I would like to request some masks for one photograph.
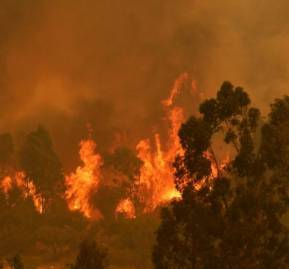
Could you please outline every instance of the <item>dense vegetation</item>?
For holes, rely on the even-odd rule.
[[[178,135],[184,152],[175,159],[175,185],[182,195],[182,199],[173,201],[161,210],[161,224],[155,214],[138,216],[134,221],[115,217],[113,213],[117,201],[127,193],[128,187],[138,173],[141,164],[133,151],[125,148],[121,148],[112,153],[105,153],[104,176],[115,174],[124,178],[121,185],[106,181],[95,196],[92,202],[102,209],[106,221],[92,222],[84,218],[79,213],[69,211],[63,197],[64,185],[64,172],[48,132],[44,127],[39,127],[15,143],[11,135],[6,133],[0,135],[0,168],[1,178],[18,170],[25,170],[27,179],[33,178],[38,192],[42,194],[43,215],[36,212],[32,201],[23,196],[17,188],[12,188],[8,194],[0,191],[0,253],[3,263],[15,269],[22,269],[26,264],[30,269],[40,264],[70,264],[72,269],[108,268],[109,264],[123,269],[128,263],[133,268],[151,268],[151,249],[154,269],[188,268],[201,269],[217,268],[286,269],[289,263],[289,237],[288,222],[289,184],[288,180],[289,164],[289,96],[275,100],[267,117],[261,117],[260,110],[252,106],[248,95],[241,87],[235,87],[229,82],[224,82],[214,99],[205,100],[200,106],[199,114],[191,117],[182,125]],[[110,203],[103,203],[104,196]],[[157,228],[156,238],[152,237]],[[100,243],[109,248],[108,252]]]
[[[262,119],[257,108],[252,107],[248,94],[240,87],[235,87],[229,82],[224,82],[215,98],[204,101],[200,106],[200,117],[191,116],[182,126],[179,132],[179,136],[184,152],[184,156],[177,156],[175,164],[176,170],[176,185],[182,193],[182,200],[173,202],[170,206],[162,210],[161,219],[161,224],[157,232],[157,238],[153,253],[153,261],[156,269],[185,268],[205,269],[214,268],[244,268],[251,269],[288,268],[289,260],[289,228],[281,221],[288,211],[289,193],[289,182],[288,178],[289,164],[289,96],[277,100],[272,104],[270,113],[267,119]],[[218,146],[224,153],[226,148],[235,153],[232,158],[223,168],[220,162],[221,152],[214,151]],[[216,171],[212,176],[212,164]]]

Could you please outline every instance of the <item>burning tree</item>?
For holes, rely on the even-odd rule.
[[[63,180],[62,166],[53,148],[52,141],[48,132],[44,128],[40,126],[37,130],[32,132],[28,134],[20,152],[20,166],[25,172],[28,181],[33,180],[36,186],[38,191],[38,195],[41,196],[41,203],[42,211],[45,211],[47,203],[55,193],[57,189]]]
[[[179,132],[180,141],[184,152],[176,157],[175,166],[176,170],[175,175],[176,186],[182,194],[182,199],[172,202],[170,206],[162,210],[161,219],[153,252],[153,262],[156,269],[183,268],[250,268],[288,268],[289,256],[289,233],[288,228],[282,221],[283,216],[288,213],[289,193],[288,175],[289,165],[289,97],[276,100],[271,107],[271,112],[265,122],[261,121],[259,110],[250,106],[250,100],[248,94],[240,87],[235,87],[229,82],[224,82],[217,94],[216,98],[204,101],[200,106],[201,117],[191,117],[181,128]],[[218,145],[222,149],[229,147],[235,153],[231,160],[224,166],[220,164],[221,153],[214,150]]]

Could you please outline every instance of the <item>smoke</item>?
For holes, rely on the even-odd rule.
[[[74,171],[79,164],[77,151],[80,140],[86,137],[88,123],[100,154],[104,157],[103,151],[120,145],[135,148],[137,142],[157,132],[163,134],[158,125],[163,122],[164,112],[160,101],[166,99],[175,80],[186,71],[189,77],[188,81],[195,80],[200,96],[208,97],[214,94],[224,80],[230,80],[234,84],[244,86],[256,104],[266,111],[269,103],[276,97],[288,93],[289,37],[288,1],[258,0],[206,0],[121,0],[81,0],[0,0],[0,132],[13,132],[20,141],[25,134],[41,124],[48,128],[67,172]],[[43,241],[50,246],[56,243],[73,246],[85,229],[85,220],[72,217],[65,204],[56,207],[42,219],[37,215],[26,215],[28,205],[21,203],[19,212],[11,206],[7,215],[19,214],[18,218],[3,218],[5,235],[2,240],[1,253],[32,247],[31,238],[37,230],[37,241]],[[148,215],[139,217],[131,223],[119,218],[116,224],[112,218],[93,228],[98,231],[104,230],[114,264],[138,268],[149,268],[153,234],[159,222],[155,216]],[[121,198],[126,198],[122,189],[107,190],[105,186],[99,190],[93,201],[105,214],[111,213]],[[185,105],[186,111],[196,111],[199,94],[194,94],[195,100],[179,95],[177,101]],[[36,248],[41,259],[50,252]],[[29,222],[23,222],[23,213]],[[186,89],[190,90],[190,85],[185,85]],[[114,162],[120,163],[118,156]]]
[[[70,165],[77,151],[78,142],[86,133],[86,124],[90,122],[101,150],[115,143],[115,134],[121,134],[124,139],[123,143],[133,144],[153,130],[162,116],[160,101],[166,97],[176,77],[183,72],[188,72],[197,82],[197,87],[206,97],[212,95],[216,91],[223,80],[230,80],[234,83],[243,86],[248,90],[256,104],[266,107],[273,98],[286,93],[289,81],[288,77],[289,57],[287,51],[289,43],[289,32],[287,11],[289,7],[288,1],[256,0],[232,1],[226,0],[214,1],[188,0],[108,1],[34,0],[23,1],[13,0],[0,0],[0,92],[1,130],[6,131],[30,130],[40,123],[46,126],[51,131],[59,153],[66,166]]]

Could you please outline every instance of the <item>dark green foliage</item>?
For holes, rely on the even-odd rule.
[[[108,267],[107,254],[107,252],[99,246],[97,244],[95,241],[85,240],[80,245],[79,252],[75,262],[71,267],[71,269],[103,269]]]
[[[268,166],[272,168],[279,167],[289,167],[289,138],[288,134],[289,130],[289,97],[286,96],[282,99],[277,99],[271,106],[271,112],[269,116],[269,122],[265,124],[262,129],[262,135],[263,139],[261,145],[261,153],[264,161]]]
[[[172,202],[170,206],[163,209],[161,217],[161,224],[157,232],[156,243],[153,252],[153,262],[156,269],[190,268],[197,269],[244,269],[287,269],[289,262],[289,228],[282,223],[281,218],[288,212],[289,198],[289,98],[279,99],[274,103],[268,121],[264,123],[259,135],[260,113],[258,109],[250,107],[250,100],[246,92],[241,88],[236,88],[229,82],[224,82],[217,94],[217,98],[206,101],[200,105],[201,118],[190,118],[181,128],[179,135],[184,154],[176,157],[175,166],[176,185],[182,192],[182,200]],[[219,165],[220,161],[213,150],[216,136],[224,138],[224,145],[228,144],[235,153],[233,158],[223,170]],[[210,171],[211,163],[217,168],[218,173],[213,177]],[[201,188],[194,188],[197,181],[202,182]],[[208,152],[211,157],[207,158]]]
[[[183,124],[180,130],[179,135],[182,146],[186,153],[184,156],[177,156],[175,163],[177,174],[177,178],[181,180],[176,182],[176,184],[179,189],[181,189],[183,184],[181,181],[182,178],[187,177],[194,178],[195,182],[211,174],[211,169],[209,160],[203,156],[203,152],[211,145],[209,144],[212,134],[212,130],[209,125],[205,122],[201,120],[194,117],[191,117],[186,124]],[[184,169],[183,165],[190,168],[188,169]],[[189,136],[186,134],[190,134]]]
[[[48,132],[44,128],[40,126],[37,130],[32,132],[28,135],[20,153],[20,162],[21,168],[25,171],[28,178],[32,179],[35,183],[37,187],[38,191],[40,191],[44,197],[46,201],[50,198],[53,193],[56,192],[56,188],[62,180],[63,178],[62,166],[53,148],[52,142]]]

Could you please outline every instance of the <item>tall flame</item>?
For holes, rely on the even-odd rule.
[[[79,152],[81,161],[83,162],[83,165],[78,167],[74,173],[72,173],[65,178],[66,189],[65,196],[68,203],[69,209],[73,211],[79,211],[88,218],[92,218],[97,219],[101,218],[101,214],[98,209],[95,208],[91,205],[90,200],[91,194],[98,189],[100,178],[100,170],[102,163],[102,159],[99,154],[95,153],[96,149],[96,144],[93,140],[90,139],[86,140],[82,140],[80,144],[80,150]]]
[[[145,212],[151,212],[159,206],[172,200],[181,198],[181,194],[177,191],[174,181],[174,169],[173,165],[176,155],[182,155],[183,153],[178,136],[178,132],[184,119],[184,112],[182,108],[174,105],[175,99],[180,93],[184,84],[188,79],[188,74],[184,73],[177,78],[173,86],[168,98],[162,101],[170,127],[165,142],[159,133],[155,133],[153,140],[148,139],[144,139],[139,142],[136,147],[137,155],[142,162],[139,175],[136,177],[135,182],[132,187],[132,191],[128,197],[120,200],[116,207],[115,212],[116,215],[121,214],[131,219],[136,217],[136,210],[133,201],[138,200],[143,206]],[[92,193],[98,190],[100,181],[102,160],[101,156],[95,153],[96,145],[93,140],[85,140],[80,143],[80,155],[83,165],[78,167],[75,172],[65,178],[66,188],[65,196],[70,210],[77,210],[83,213],[87,218],[101,218],[101,213],[91,205],[90,197]],[[192,92],[196,92],[196,85],[192,81]]]
[[[179,93],[183,84],[188,78],[188,74],[184,73],[176,80],[169,96],[169,97],[162,102],[167,113],[170,126],[168,137],[168,142],[164,143],[161,141],[160,134],[156,133],[154,137],[154,141],[153,145],[149,139],[140,140],[136,148],[138,154],[138,158],[142,160],[143,164],[140,171],[140,175],[137,183],[141,202],[145,205],[144,211],[148,212],[153,210],[157,207],[162,204],[181,197],[181,194],[176,190],[174,180],[174,169],[172,165],[177,154],[183,154],[178,135],[179,128],[184,120],[184,116],[183,109],[174,105],[174,100]]]

